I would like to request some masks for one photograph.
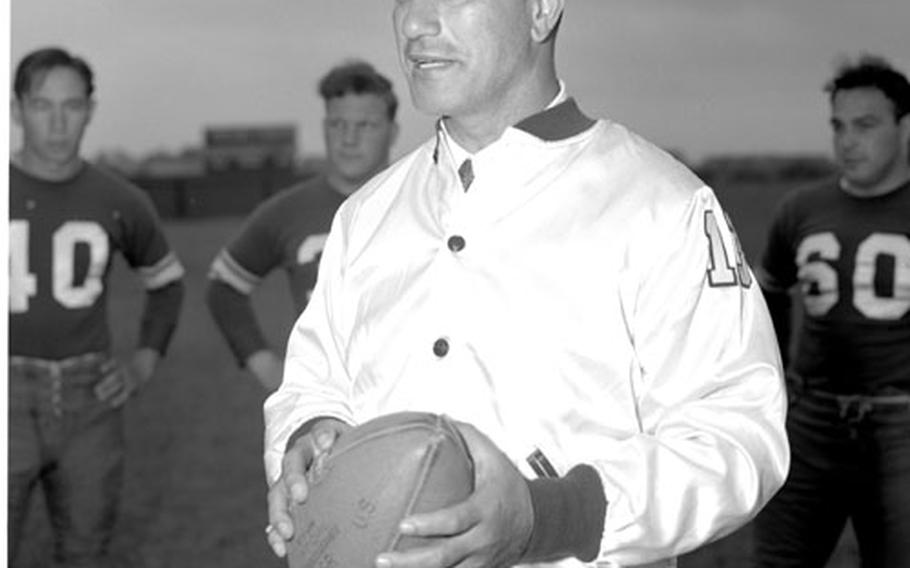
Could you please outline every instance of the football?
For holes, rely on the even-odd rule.
[[[340,436],[319,466],[308,471],[309,492],[306,502],[291,507],[295,531],[288,548],[289,568],[372,568],[378,554],[385,551],[402,550],[418,545],[426,539],[402,536],[398,530],[399,522],[408,514],[434,511],[467,499],[473,490],[474,468],[469,451],[454,424],[446,416],[420,412],[402,412],[381,416],[352,429]]]

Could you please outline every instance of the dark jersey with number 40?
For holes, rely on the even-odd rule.
[[[762,286],[772,292],[783,292],[798,283],[804,311],[792,371],[812,381],[813,385],[833,392],[867,394],[886,392],[889,386],[910,392],[910,183],[882,196],[856,198],[830,182],[823,185],[795,191],[782,202],[772,228],[762,264]]]
[[[137,271],[147,292],[160,289],[181,279],[184,270],[168,245],[150,199],[136,187],[89,164],[85,164],[76,176],[65,181],[53,182],[32,177],[14,165],[10,166],[9,354],[55,360],[86,353],[109,351],[110,343],[106,306],[108,276],[114,251],[119,251],[131,267]],[[157,313],[144,318],[142,342],[163,352],[174,326],[171,315]]]

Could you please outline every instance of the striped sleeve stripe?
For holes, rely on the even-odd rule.
[[[225,283],[240,293],[250,295],[263,279],[242,267],[226,250],[222,250],[218,255],[214,261],[209,272],[208,277],[213,280],[219,280]]]
[[[173,252],[168,252],[161,260],[151,267],[141,267],[138,271],[140,277],[146,289],[151,290],[158,289],[174,282],[178,281],[183,277],[185,272],[181,263]]]

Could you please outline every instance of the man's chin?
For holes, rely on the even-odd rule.
[[[365,170],[361,168],[349,170],[345,169],[339,169],[337,172],[338,177],[348,183],[358,185],[368,181],[375,173],[371,170]]]
[[[416,109],[423,113],[434,117],[447,116],[451,116],[458,107],[453,97],[452,89],[444,90],[438,85],[431,86],[412,86],[411,91],[413,103]]]
[[[881,184],[884,180],[882,176],[871,175],[860,172],[845,170],[842,173],[843,180],[850,186],[859,190],[864,190],[874,188]]]
[[[351,167],[347,168],[343,167],[336,169],[341,177],[349,181],[361,179],[369,175],[369,170],[359,166],[357,167]]]
[[[63,169],[69,167],[79,159],[78,154],[71,151],[55,151],[51,150],[33,154],[33,157],[39,162],[49,169]]]
[[[844,181],[851,186],[859,188],[869,185],[869,180],[865,177],[861,176],[853,175],[847,172],[842,172],[841,176]]]

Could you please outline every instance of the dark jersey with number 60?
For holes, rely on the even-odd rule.
[[[762,264],[762,286],[772,292],[783,292],[798,283],[804,311],[792,370],[822,388],[835,392],[865,394],[877,393],[889,387],[910,390],[910,183],[885,195],[864,198],[848,194],[834,183],[794,191],[782,202],[774,222]]]
[[[110,346],[106,306],[108,276],[114,251],[119,251],[133,269],[137,270],[145,289],[151,293],[181,280],[183,268],[167,244],[151,200],[137,187],[86,163],[75,177],[61,182],[46,181],[32,177],[14,165],[10,166],[9,354],[55,360],[90,352],[105,352]],[[172,310],[158,310],[143,317],[143,336],[139,341],[163,353],[174,327],[177,306]]]

